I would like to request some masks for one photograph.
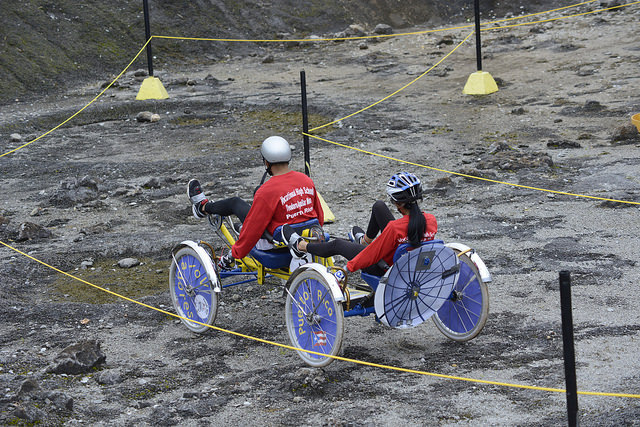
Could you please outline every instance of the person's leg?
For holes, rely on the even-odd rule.
[[[327,242],[309,242],[303,241],[299,243],[299,249],[320,257],[326,258],[338,255],[350,260],[351,260],[366,247],[360,244],[340,239],[335,239]]]
[[[339,239],[335,239],[328,242],[304,242],[300,248],[300,249],[310,253],[313,255],[325,258],[338,255],[350,260],[360,253],[366,246],[357,243]],[[362,270],[369,274],[380,276],[384,275],[385,269],[376,264]]]
[[[250,204],[238,197],[229,198],[217,201],[208,201],[201,209],[207,214],[215,214],[225,216],[236,215],[243,223],[251,207]]]
[[[366,243],[370,243],[386,226],[391,220],[392,222],[395,218],[384,201],[378,200],[372,205],[371,216],[366,230],[365,239]]]

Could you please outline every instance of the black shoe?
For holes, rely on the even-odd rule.
[[[203,218],[207,215],[201,210],[208,201],[208,200],[202,191],[199,181],[196,179],[191,179],[188,184],[187,194],[192,204],[192,210],[194,217],[199,218]]]
[[[293,255],[299,258],[303,257],[306,253],[301,251],[298,248],[298,242],[303,239],[297,234],[291,226],[287,224],[284,224],[281,229],[282,240],[286,243]]]
[[[350,241],[364,245],[366,245],[366,243],[364,240],[365,233],[363,229],[357,226],[354,226],[350,232],[348,233],[348,237]]]

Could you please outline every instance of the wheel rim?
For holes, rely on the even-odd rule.
[[[336,346],[340,346],[341,334],[338,309],[328,287],[314,278],[305,278],[296,288],[290,297],[292,301],[288,309],[292,320],[290,327],[291,332],[299,348],[324,354],[334,354]],[[300,352],[301,357],[306,360],[315,361],[325,359],[322,355]]]
[[[205,268],[197,257],[188,254],[178,258],[173,279],[173,294],[175,298],[175,305],[180,314],[183,318],[183,322],[189,327],[197,329],[206,327],[196,323],[190,322],[185,319],[189,319],[208,324],[210,320],[215,297],[208,277]]]
[[[407,328],[417,326],[433,315],[449,298],[457,276],[455,270],[458,262],[454,251],[440,244],[433,244],[423,246],[407,253],[397,260],[389,274],[386,283],[381,283],[376,291],[376,299],[375,303],[376,313],[383,323],[394,328]]]
[[[482,290],[479,277],[464,261],[460,265],[459,277],[450,297],[438,311],[438,316],[444,325],[452,332],[463,334],[472,330],[478,323],[482,317],[483,303],[483,299]]]

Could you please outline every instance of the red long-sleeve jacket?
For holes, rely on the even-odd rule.
[[[389,222],[380,235],[377,237],[368,245],[355,257],[347,263],[347,269],[352,272],[374,265],[382,259],[390,266],[393,264],[393,256],[398,246],[404,243],[408,243],[408,230],[409,216],[406,215],[398,219]],[[426,229],[422,241],[426,241],[433,240],[437,231],[437,222],[435,216],[427,213],[423,213],[426,220]]]
[[[295,171],[290,171],[284,174],[273,176],[261,186],[255,194],[253,202],[245,221],[238,239],[232,248],[232,256],[236,259],[240,259],[246,256],[256,244],[266,229],[271,235],[277,227],[284,224],[294,224],[317,218],[322,227],[324,220],[324,214],[313,181],[305,174]]]

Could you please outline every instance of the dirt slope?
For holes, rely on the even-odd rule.
[[[73,87],[80,82],[103,80],[118,74],[145,43],[143,1],[115,0],[107,2],[94,0],[84,1],[3,1],[0,17],[0,103],[24,96],[30,97]],[[372,28],[381,22],[399,28],[425,23],[434,25],[472,17],[472,2],[456,0],[452,1],[378,0],[374,1],[316,0],[303,1],[283,0],[266,1],[252,0],[242,2],[217,0],[181,2],[149,0],[151,35],[216,38],[255,39],[274,38],[283,33],[294,34],[298,37],[339,31],[354,23]],[[156,40],[152,47],[157,57],[154,66],[160,69],[170,64],[200,64],[222,59],[226,56],[257,50],[255,45],[239,44],[186,43]],[[507,5],[491,1],[482,3],[487,16],[510,11],[517,13],[539,9],[545,2],[511,2]],[[142,55],[134,67],[147,69],[146,56]]]

